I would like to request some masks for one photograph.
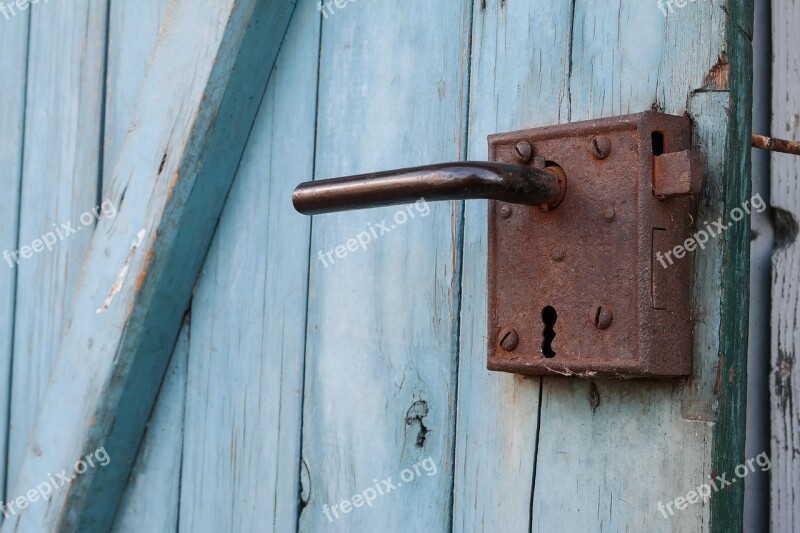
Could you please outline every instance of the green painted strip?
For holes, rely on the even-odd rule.
[[[717,396],[719,411],[713,434],[712,475],[727,473],[729,478],[734,475],[735,467],[745,461],[745,434],[749,293],[750,226],[748,214],[747,222],[734,225],[727,231],[721,279],[722,293],[720,339],[720,358]],[[729,120],[725,164],[724,202],[726,214],[751,197],[751,155],[753,59],[752,52],[753,0],[729,0],[728,5],[727,37],[730,66],[730,97]],[[744,496],[744,482],[737,482],[715,494],[711,504],[711,518],[712,532],[729,533],[743,530]]]

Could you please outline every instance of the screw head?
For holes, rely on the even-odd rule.
[[[605,136],[597,136],[592,139],[592,153],[595,158],[599,160],[602,160],[606,158],[610,155],[612,145],[610,139]]]
[[[604,217],[606,221],[610,223],[611,222],[615,219],[616,215],[614,207],[610,207],[605,210]]]
[[[565,253],[564,249],[560,248],[553,250],[551,254],[551,259],[552,259],[557,262],[562,262],[565,258]]]
[[[529,162],[533,154],[533,147],[528,141],[522,141],[517,143],[515,147],[517,159],[518,159],[520,163],[525,163]]]
[[[503,205],[500,209],[500,215],[503,219],[507,219],[511,216],[512,212],[512,211],[511,207],[507,205]]]
[[[510,328],[504,328],[498,336],[499,344],[502,349],[507,352],[511,352],[515,350],[518,344],[519,338],[517,333],[514,329]]]
[[[613,320],[613,314],[610,307],[606,305],[601,304],[594,310],[592,320],[593,323],[596,328],[602,330],[607,329],[611,324]]]

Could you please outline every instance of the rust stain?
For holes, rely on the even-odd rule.
[[[172,179],[167,192],[167,200],[171,199],[173,195],[175,187],[177,183],[180,176],[180,171],[176,170],[172,177]]]
[[[728,59],[727,53],[723,52],[719,57],[716,64],[714,65],[706,75],[703,82],[703,88],[706,90],[717,90],[721,91],[728,90],[729,86],[729,81],[730,65]]]
[[[149,270],[150,265],[152,261],[155,256],[155,252],[151,250],[146,257],[143,267],[140,272],[137,278],[135,286],[135,292],[140,292],[143,285],[147,277]]]

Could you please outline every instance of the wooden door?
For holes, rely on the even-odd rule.
[[[688,380],[662,382],[529,378],[486,371],[486,202],[480,201],[427,203],[305,218],[292,210],[291,191],[301,181],[447,161],[487,159],[487,134],[655,109],[693,119],[695,147],[705,154],[705,188],[698,200],[698,221],[715,221],[749,198],[752,1],[708,0],[689,3],[498,0],[377,2],[298,0],[249,135],[231,134],[245,140],[231,187],[213,191],[223,206],[217,223],[215,209],[174,220],[214,239],[170,247],[183,254],[206,254],[185,317],[178,302],[159,318],[174,354],[132,369],[162,386],[133,388],[107,361],[100,371],[51,378],[50,390],[92,390],[114,422],[96,429],[83,411],[62,411],[57,425],[48,425],[55,391],[32,404],[11,396],[10,413],[28,427],[10,436],[8,497],[17,494],[66,453],[31,447],[58,429],[75,433],[70,453],[108,442],[116,477],[101,478],[9,522],[22,530],[72,527],[196,531],[737,531],[742,525],[743,481],[714,493],[710,501],[677,507],[673,501],[743,462],[747,332],[748,222],[733,226],[693,256],[694,372]],[[88,102],[104,102],[91,143],[103,147],[98,195],[150,214],[153,202],[119,188],[120,169],[132,169],[131,188],[140,175],[147,102],[135,93],[156,99],[156,83],[173,84],[164,63],[182,40],[220,38],[219,54],[228,53],[215,24],[234,21],[244,0],[225,0],[232,13],[203,1],[216,22],[209,22],[183,0],[164,0],[134,10],[117,2],[83,2],[78,13],[96,16],[105,52],[89,61],[103,79]],[[28,63],[28,115],[11,106],[2,120],[37,128],[34,98],[39,25],[69,9],[40,3],[33,11],[30,37],[1,33]],[[32,319],[19,294],[43,295],[19,270],[15,322],[0,320],[0,327],[16,329],[14,345],[0,345],[7,362],[14,353],[11,391],[30,369],[17,370],[25,335],[59,336],[65,318],[48,325]],[[155,192],[177,156],[154,148],[146,155]],[[38,220],[14,207],[11,223],[35,235],[53,216]],[[147,428],[124,416],[156,401]],[[377,226],[387,227],[363,246],[348,248],[348,241]],[[40,175],[24,166],[8,179],[25,187]],[[59,286],[67,309],[76,283],[79,306],[87,281]],[[100,331],[115,337],[130,320],[122,313]],[[68,347],[58,353],[64,364],[81,359]],[[195,59],[214,75],[213,53]],[[186,105],[204,101],[202,91],[189,91]],[[142,305],[134,286],[130,291],[132,310]],[[16,232],[0,232],[3,242],[16,243]],[[136,362],[142,351],[118,349]],[[35,376],[47,375],[49,361],[41,362]],[[2,84],[20,88],[26,81],[11,78]],[[208,126],[241,131],[240,123]],[[206,146],[187,133],[188,145]],[[120,265],[107,266],[112,281]]]

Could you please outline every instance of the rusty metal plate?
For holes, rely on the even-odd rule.
[[[656,197],[653,182],[669,188],[671,176],[655,177],[657,157],[691,150],[691,127],[687,118],[648,112],[639,114],[493,135],[489,139],[490,161],[545,166],[566,176],[566,194],[560,204],[551,210],[492,201],[489,208],[488,319],[488,369],[532,375],[643,377],[678,377],[691,373],[692,336],[689,301],[691,259],[685,257],[664,269],[656,260],[656,252],[666,252],[690,237],[692,200],[687,196]],[[684,173],[669,192],[691,188]]]

